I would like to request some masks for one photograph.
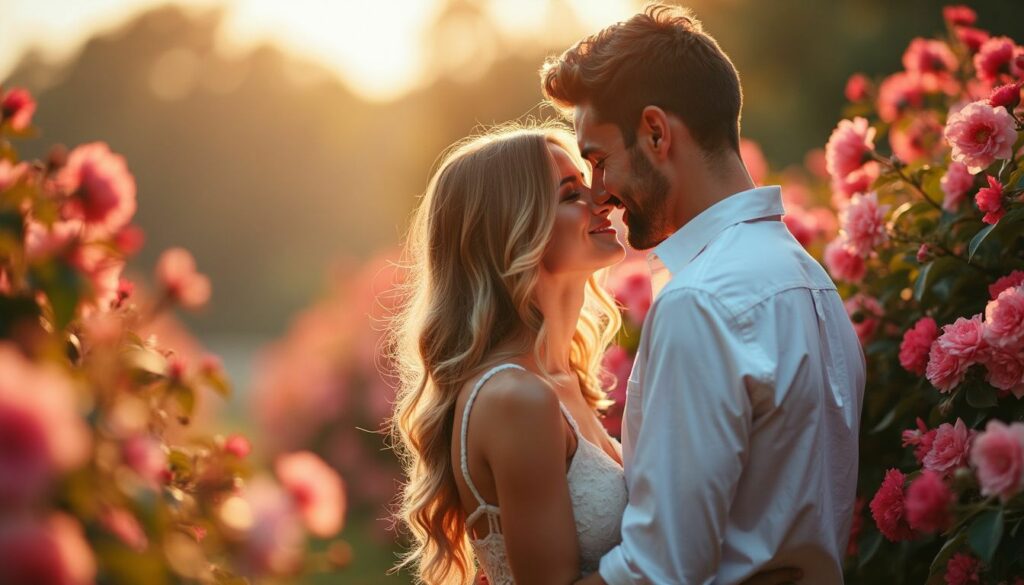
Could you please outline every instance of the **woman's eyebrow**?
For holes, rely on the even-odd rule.
[[[559,186],[560,187],[566,184],[574,181],[577,180],[577,176],[573,175],[568,175],[570,176],[566,176],[560,181]]]

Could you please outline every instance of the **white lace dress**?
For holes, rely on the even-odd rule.
[[[619,543],[622,515],[627,503],[626,486],[622,467],[601,448],[583,438],[575,421],[564,404],[559,404],[577,439],[577,448],[572,458],[567,475],[579,547],[581,570],[585,576],[597,570],[601,557]],[[491,584],[499,585],[514,585],[514,581],[509,564],[499,521],[500,513],[498,506],[486,503],[470,478],[466,448],[470,409],[480,389],[495,374],[503,370],[513,368],[524,370],[520,365],[504,364],[491,369],[479,379],[468,398],[462,418],[461,437],[461,469],[466,483],[480,506],[467,517],[466,525],[472,527],[481,516],[487,516],[489,533],[481,539],[469,538],[477,559]]]

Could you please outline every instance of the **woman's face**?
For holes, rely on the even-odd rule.
[[[625,252],[608,217],[613,208],[611,204],[598,204],[594,202],[591,190],[585,181],[581,170],[566,151],[560,146],[548,142],[548,148],[553,158],[557,183],[555,220],[550,241],[545,251],[543,262],[544,268],[551,273],[580,273],[588,276],[595,271],[616,263],[623,259]]]

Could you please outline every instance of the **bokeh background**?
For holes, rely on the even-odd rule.
[[[378,350],[390,298],[384,293],[399,276],[392,266],[404,227],[439,153],[450,143],[488,125],[526,116],[554,116],[541,103],[537,71],[545,56],[556,54],[581,36],[635,12],[643,3],[630,0],[393,0],[386,2],[307,0],[187,0],[170,4],[145,0],[0,0],[0,77],[3,86],[26,86],[39,100],[35,124],[46,132],[22,144],[24,158],[44,157],[46,144],[103,141],[125,156],[139,183],[139,210],[134,221],[146,232],[146,246],[131,262],[140,270],[153,265],[162,249],[186,246],[214,284],[210,305],[184,322],[199,344],[222,356],[238,391],[221,414],[225,426],[246,430],[266,453],[310,446],[341,470],[349,487],[350,517],[345,533],[356,551],[345,583],[407,582],[407,576],[383,577],[397,550],[385,516],[395,488],[395,467],[377,430],[388,412],[391,393],[386,364]],[[864,0],[695,0],[687,3],[735,61],[744,85],[743,135],[759,142],[772,169],[801,164],[807,152],[823,145],[841,113],[845,80],[855,71],[878,77],[900,68],[899,58],[910,39],[942,30],[941,2]],[[969,1],[992,34],[1024,39],[1024,3],[1009,0]]]

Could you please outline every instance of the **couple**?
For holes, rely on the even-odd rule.
[[[411,264],[410,297],[397,328],[403,379],[393,423],[407,474],[399,515],[415,544],[404,560],[425,583],[469,583],[481,573],[493,584],[591,583],[630,584],[840,583],[855,494],[858,430],[865,372],[862,350],[831,280],[786,230],[778,186],[755,188],[738,153],[741,88],[732,62],[687,12],[659,4],[581,41],[542,69],[543,89],[551,102],[572,112],[576,137],[553,126],[505,129],[466,141],[449,152],[428,186],[408,239]],[[594,276],[626,254],[607,216],[622,206],[631,247],[651,251],[655,299],[646,319],[627,391],[622,447],[605,433],[596,414],[607,403],[599,380],[601,355],[621,325],[614,303]]]

